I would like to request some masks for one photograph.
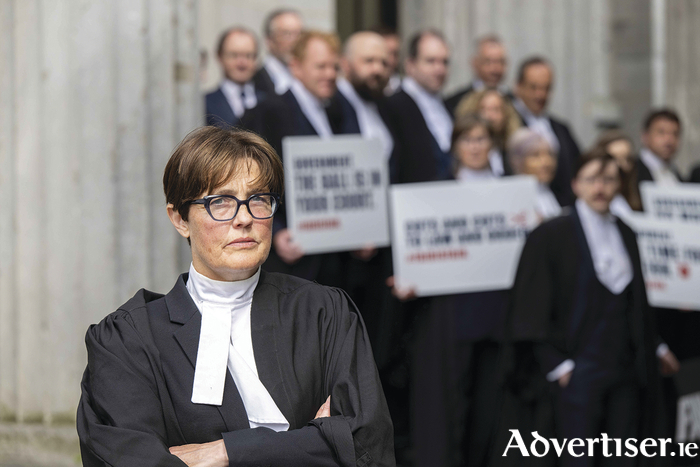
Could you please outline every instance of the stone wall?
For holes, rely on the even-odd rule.
[[[688,174],[690,168],[700,164],[700,3],[696,0],[666,0],[666,4],[665,85],[665,103],[677,110],[683,123],[682,146],[676,161],[684,175]]]
[[[86,362],[83,338],[89,323],[95,323],[143,287],[166,293],[185,266],[186,243],[177,235],[167,219],[161,181],[164,165],[177,142],[203,120],[197,78],[197,0],[95,0],[65,1],[43,0],[0,0],[0,232],[0,416],[4,421],[50,425],[74,423],[81,376]]]

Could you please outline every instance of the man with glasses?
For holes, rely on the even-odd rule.
[[[255,85],[253,78],[258,52],[258,44],[255,34],[243,27],[233,27],[224,32],[220,38],[217,50],[218,59],[224,72],[224,78],[219,88],[215,91],[206,95],[206,121],[208,125],[221,126],[238,126],[246,111],[255,107],[267,97],[267,93]]]
[[[257,86],[271,93],[283,94],[290,88],[293,78],[288,67],[292,57],[292,51],[303,29],[303,23],[300,15],[296,10],[284,8],[272,11],[267,17],[264,24],[264,31],[268,53],[261,68],[257,72],[254,77]]]
[[[655,351],[656,335],[651,311],[647,301],[638,248],[634,232],[609,212],[610,203],[620,187],[619,169],[613,158],[602,150],[583,155],[571,186],[578,199],[569,213],[545,222],[530,234],[522,252],[513,289],[509,332],[514,342],[520,346],[518,369],[530,368],[532,385],[521,383],[518,388],[540,388],[541,408],[551,402],[554,408],[555,435],[558,439],[599,438],[603,432],[611,438],[643,438],[640,428],[656,407],[650,399],[658,372]],[[587,449],[574,450],[580,457],[564,456],[562,466],[592,466],[596,457],[615,466],[636,465],[636,459],[627,457],[604,458],[597,447],[595,456],[590,456]],[[497,446],[502,454],[505,447]]]

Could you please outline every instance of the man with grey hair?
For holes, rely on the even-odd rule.
[[[471,63],[474,77],[471,83],[466,87],[460,90],[447,99],[444,103],[452,115],[461,100],[473,92],[478,92],[487,89],[497,89],[505,96],[512,98],[511,92],[503,85],[507,64],[507,56],[505,48],[499,36],[492,34],[488,34],[478,38],[475,46],[476,53],[473,57]]]
[[[263,26],[268,54],[254,78],[256,83],[261,89],[281,95],[290,88],[293,78],[288,68],[289,63],[292,57],[292,51],[303,29],[303,23],[300,13],[294,9],[282,8],[273,11],[267,16]]]

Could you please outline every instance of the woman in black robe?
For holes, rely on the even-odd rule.
[[[252,133],[206,127],[193,131],[176,148],[165,170],[164,183],[168,214],[175,228],[190,242],[192,254],[191,274],[182,274],[167,296],[143,290],[87,332],[88,365],[84,374],[77,422],[84,466],[356,466],[395,466],[392,426],[361,316],[343,291],[293,277],[259,270],[270,250],[273,216],[283,189],[283,166],[271,146]],[[221,373],[222,395],[219,400],[195,403],[203,389],[197,387],[197,373],[211,338],[203,332],[206,302],[196,300],[191,287],[195,279],[226,288],[237,281],[257,281],[251,290],[252,302],[232,304],[250,316],[240,335],[248,337],[255,377],[237,385],[240,371],[230,353]],[[266,421],[251,415],[274,412],[288,426],[287,430],[266,428]],[[228,352],[245,354],[232,333]]]

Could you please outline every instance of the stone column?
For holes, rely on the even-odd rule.
[[[79,394],[79,382],[86,363],[83,338],[89,324],[99,321],[142,287],[165,293],[188,264],[186,245],[167,220],[161,174],[173,148],[185,134],[202,123],[202,105],[197,77],[198,57],[197,15],[199,3],[194,0],[61,0],[0,0],[0,245],[0,417],[5,421],[54,423],[73,423]]]
[[[676,158],[676,162],[684,175],[688,175],[689,170],[700,163],[700,3],[695,0],[673,0],[666,2],[666,71],[665,76],[666,82],[665,93],[666,105],[677,110],[683,123],[682,146]]]

